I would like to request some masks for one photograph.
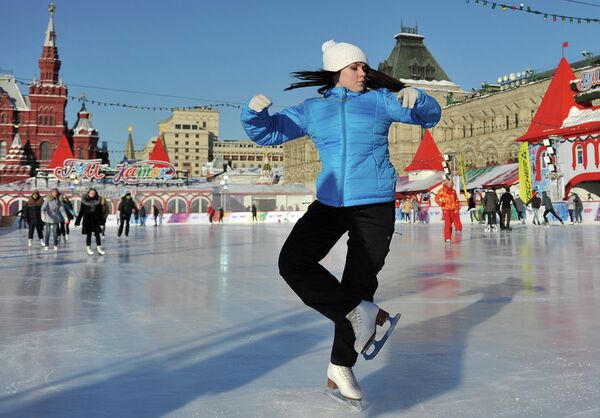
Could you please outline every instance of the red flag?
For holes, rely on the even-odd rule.
[[[563,48],[565,48],[569,46],[569,42],[567,41],[568,42],[563,42],[562,47]]]

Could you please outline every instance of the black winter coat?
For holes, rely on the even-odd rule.
[[[44,200],[41,196],[38,200],[34,200],[30,198],[28,202],[25,214],[25,217],[29,225],[43,225],[41,217],[41,208],[44,202]]]
[[[502,209],[510,209],[511,202],[516,208],[516,205],[513,196],[508,192],[504,192],[506,193],[503,193],[500,199],[500,204]]]
[[[92,199],[98,203],[94,205],[89,205],[84,203],[84,201],[93,201],[85,196],[82,199],[81,207],[75,223],[78,227],[82,222],[82,234],[95,233],[93,232],[101,233],[101,228],[104,222],[102,206],[99,198]]]
[[[494,192],[486,192],[486,193],[483,200],[484,211],[487,212],[496,212],[499,205],[499,200],[496,193]]]
[[[137,207],[133,199],[127,200],[129,199],[123,198],[122,198],[120,203],[119,204],[118,209],[120,217],[121,218],[125,218],[129,219],[133,213],[138,211]]]

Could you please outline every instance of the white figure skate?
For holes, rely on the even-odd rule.
[[[362,395],[361,390],[355,377],[351,367],[338,366],[330,363],[327,370],[328,382],[328,386],[327,395],[332,399],[352,409],[360,412],[362,409],[362,402],[361,404]]]
[[[86,249],[88,255],[90,256],[94,254],[94,253],[90,246],[87,246]]]
[[[399,313],[392,317],[385,311],[381,309],[374,303],[367,301],[362,301],[358,306],[349,313],[346,317],[350,322],[354,331],[356,340],[354,346],[357,353],[362,354],[366,360],[371,360],[377,355],[393,331],[400,317]],[[378,340],[375,339],[376,333],[376,326],[383,326],[387,320],[390,324],[384,335]],[[371,353],[366,353],[372,346],[375,348]]]
[[[102,246],[97,246],[97,250],[98,254],[102,256],[106,254],[105,251]]]

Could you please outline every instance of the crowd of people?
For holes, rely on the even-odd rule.
[[[533,225],[549,227],[552,220],[551,216],[563,225],[565,222],[556,211],[550,197],[546,191],[533,191],[531,199],[524,201],[518,193],[512,194],[507,187],[500,195],[496,189],[490,188],[482,190],[469,190],[466,204],[468,211],[470,222],[485,225],[485,231],[512,231],[511,223],[513,219],[513,207],[516,214],[516,221],[525,224],[529,212],[531,216]],[[450,243],[453,230],[460,233],[462,229],[462,223],[459,215],[462,203],[454,188],[452,179],[444,179],[442,187],[437,193],[426,193],[404,197],[396,200],[397,220],[406,223],[428,223],[430,203],[429,194],[433,194],[435,202],[442,208],[442,219],[445,225],[444,232],[444,240]],[[567,200],[567,207],[571,224],[582,224],[583,202],[579,195],[571,192]]]
[[[51,244],[54,251],[58,253],[60,241],[65,243],[69,241],[72,221],[77,229],[80,225],[82,233],[86,238],[86,253],[93,256],[92,239],[94,237],[97,255],[105,255],[106,253],[101,241],[105,237],[107,220],[111,211],[108,199],[100,196],[95,188],[90,188],[81,198],[81,203],[77,213],[68,195],[62,195],[57,188],[52,188],[45,198],[37,190],[32,193],[27,202],[17,214],[19,218],[19,229],[28,227],[28,246],[32,248],[34,237],[36,233],[43,251],[49,251]],[[118,224],[117,239],[121,238],[124,233],[125,240],[129,238],[130,223],[133,217],[143,228],[147,215],[145,205],[140,205],[134,201],[130,192],[126,192],[122,197],[117,208],[117,220]],[[158,204],[153,204],[154,226],[156,227],[162,224],[163,208]]]

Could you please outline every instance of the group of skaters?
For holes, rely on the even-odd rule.
[[[551,215],[564,226],[564,221],[557,213],[550,197],[546,191],[539,192],[533,191],[531,199],[525,202],[521,198],[518,193],[512,195],[509,188],[505,188],[504,193],[499,197],[495,190],[489,188],[482,197],[471,194],[468,203],[471,222],[477,221],[482,224],[487,222],[486,231],[497,231],[496,224],[496,214],[499,219],[500,230],[511,231],[512,209],[514,207],[519,221],[525,225],[527,211],[532,211],[533,225],[550,227],[550,219],[547,215]],[[571,193],[568,198],[567,203],[571,224],[582,223],[583,202],[577,193]],[[542,213],[543,223],[540,218],[541,206],[545,207]],[[479,206],[482,210],[481,215],[478,210]]]
[[[477,222],[481,224],[486,224],[485,231],[498,231],[497,226],[498,222],[501,231],[511,231],[512,210],[514,206],[519,221],[524,225],[528,209],[533,213],[533,225],[540,225],[550,226],[550,220],[548,216],[551,215],[564,226],[564,220],[557,214],[550,197],[546,191],[532,193],[532,198],[526,202],[522,200],[518,193],[513,196],[508,187],[499,197],[494,189],[487,189],[483,195],[473,192],[468,194],[468,207],[471,223]],[[442,187],[435,197],[436,203],[441,207],[444,224],[444,238],[447,243],[451,242],[452,231],[461,232],[463,227],[459,216],[461,204],[451,179],[444,179]],[[582,223],[583,202],[577,193],[571,193],[568,198],[567,203],[571,224]],[[542,207],[544,207],[542,224],[539,213]]]
[[[86,251],[88,255],[93,255],[92,242],[92,236],[95,240],[97,253],[101,256],[107,254],[102,244],[102,239],[105,235],[106,222],[110,211],[110,205],[106,198],[100,196],[95,188],[90,188],[81,198],[81,205],[77,214],[69,196],[61,194],[57,188],[53,188],[44,199],[36,189],[30,196],[27,203],[20,212],[19,228],[24,225],[28,225],[28,247],[32,246],[35,232],[44,251],[49,251],[51,238],[54,252],[58,252],[58,246],[62,239],[63,243],[69,242],[70,230],[70,224],[74,221],[74,227],[82,226],[82,234],[86,236]],[[126,240],[129,235],[130,223],[132,216],[140,220],[140,226],[145,226],[146,210],[142,204],[138,207],[130,192],[126,192],[118,206],[118,228],[117,237],[121,238],[124,232]],[[153,205],[155,227],[162,223],[162,208],[158,205]]]

